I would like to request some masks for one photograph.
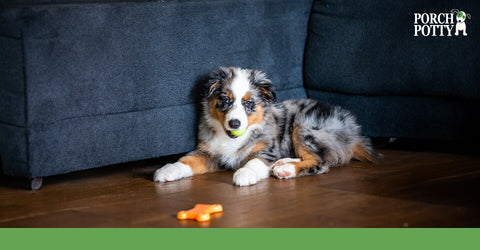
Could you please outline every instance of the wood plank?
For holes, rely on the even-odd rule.
[[[384,160],[376,165],[354,162],[342,167],[334,168],[326,175],[310,176],[287,180],[279,180],[272,177],[261,181],[257,185],[245,187],[232,186],[233,172],[220,172],[191,177],[176,182],[154,183],[151,178],[155,169],[173,158],[161,159],[124,164],[46,178],[44,186],[40,191],[30,191],[23,189],[16,178],[0,177],[0,227],[480,227],[480,195],[480,156],[439,152],[380,149],[384,156]],[[175,216],[178,211],[192,208],[197,203],[221,203],[224,207],[224,213],[214,215],[210,222],[178,221]]]

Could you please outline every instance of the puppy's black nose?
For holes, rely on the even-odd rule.
[[[238,129],[240,127],[241,123],[238,119],[233,119],[229,121],[229,126],[233,129]]]

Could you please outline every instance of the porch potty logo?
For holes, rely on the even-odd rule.
[[[467,36],[466,18],[471,19],[470,14],[464,12],[457,9],[453,9],[448,13],[414,13],[414,36],[425,36],[423,37],[432,36],[450,36],[454,35],[457,36],[461,35],[463,36]]]

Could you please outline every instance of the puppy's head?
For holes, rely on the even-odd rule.
[[[459,11],[456,15],[456,21],[461,23],[465,22],[466,18],[466,16],[465,12],[461,11]]]
[[[266,78],[265,74],[260,71],[236,68],[232,67],[228,68],[222,67],[211,73],[203,89],[203,95],[208,104],[208,110],[206,110],[211,116],[221,124],[226,134],[232,138],[238,137],[233,135],[231,131],[248,129],[251,125],[260,124],[263,120],[265,111],[265,107],[276,100],[276,95],[272,84],[270,80]]]

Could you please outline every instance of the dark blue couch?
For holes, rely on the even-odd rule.
[[[376,137],[432,138],[454,140],[479,138],[474,120],[478,114],[480,90],[479,80],[480,8],[474,1],[462,1],[453,5],[448,1],[405,2],[401,1],[329,1],[295,0],[123,1],[119,0],[85,1],[65,0],[6,1],[0,5],[0,150],[4,174],[37,178],[107,165],[186,152],[195,147],[197,89],[203,77],[218,66],[234,66],[264,70],[277,86],[279,100],[309,97],[344,106],[356,114],[363,125],[365,134]],[[472,19],[467,20],[468,37],[413,37],[413,17],[416,12],[449,12],[453,7],[470,12]]]

